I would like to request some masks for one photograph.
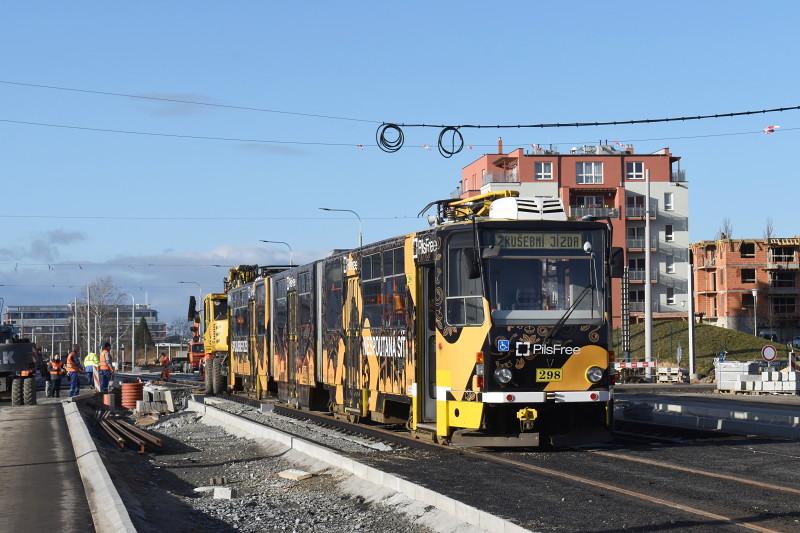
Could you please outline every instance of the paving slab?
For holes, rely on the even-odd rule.
[[[0,485],[0,530],[14,532],[41,531],[56,531],[63,533],[95,531],[65,419],[64,412],[59,401],[35,406],[13,407],[6,405],[0,406],[0,474],[2,481]]]

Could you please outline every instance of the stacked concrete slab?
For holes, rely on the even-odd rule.
[[[766,367],[765,363],[754,361],[723,361],[716,364],[715,374],[717,390],[728,392],[743,392],[755,394],[800,394],[800,373],[788,371],[779,371]]]

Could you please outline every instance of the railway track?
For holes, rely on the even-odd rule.
[[[714,512],[671,498],[631,489],[618,482],[614,483],[593,477],[589,474],[572,472],[568,470],[535,464],[527,459],[535,455],[528,452],[493,451],[484,449],[468,449],[442,445],[415,438],[400,426],[385,426],[373,424],[357,424],[335,418],[329,414],[298,409],[275,403],[272,408],[275,413],[299,420],[307,420],[328,428],[397,446],[414,449],[434,450],[487,462],[516,470],[560,480],[614,494],[649,505],[671,509],[690,516],[712,522],[716,525],[727,525],[752,531],[767,532],[788,531],[790,528],[777,528],[760,524],[753,518],[741,518],[732,513]],[[635,464],[644,467],[686,475],[686,484],[692,484],[691,478],[703,478],[747,487],[774,494],[795,497],[800,495],[800,489],[738,476],[685,466],[669,462],[633,456],[605,449],[577,449],[588,456],[595,456],[630,465]],[[239,396],[224,396],[232,401],[258,408],[262,402]]]

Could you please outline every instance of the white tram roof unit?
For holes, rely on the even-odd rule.
[[[495,200],[490,204],[489,218],[496,219],[529,220],[567,221],[567,216],[560,198],[545,196],[536,196],[534,197],[508,197]]]

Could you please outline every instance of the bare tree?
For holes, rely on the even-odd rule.
[[[113,345],[116,341],[116,309],[122,302],[124,293],[114,285],[110,277],[97,279],[86,286],[78,300],[77,317],[78,342],[83,346],[87,346],[87,332],[92,340],[88,348],[92,351],[98,351],[103,342],[110,341]],[[87,308],[87,295],[89,300]]]
[[[772,218],[768,217],[766,221],[763,233],[764,240],[769,244],[774,234],[774,226]]]
[[[176,319],[169,324],[167,330],[169,336],[176,337],[182,341],[186,341],[192,337],[192,333],[191,328],[192,324],[188,321],[184,319]]]
[[[733,225],[729,217],[725,217],[722,221],[720,227],[718,231],[718,238],[723,240],[727,239],[731,239],[733,236]]]

